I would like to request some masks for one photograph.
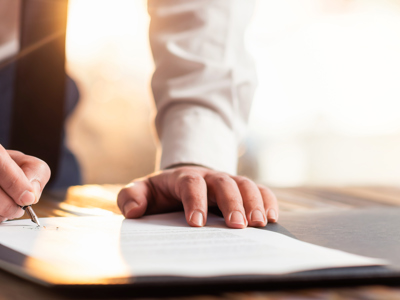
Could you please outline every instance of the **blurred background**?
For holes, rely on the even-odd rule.
[[[247,138],[242,147],[239,172],[259,182],[274,186],[319,185],[349,185],[358,184],[389,185],[400,185],[400,0],[259,0],[246,36],[246,44],[256,63],[259,83],[252,110]],[[81,103],[68,122],[68,142],[82,164],[85,183],[124,183],[153,171],[157,145],[153,136],[152,121],[154,110],[150,88],[151,75],[154,68],[148,40],[149,19],[145,0],[70,0],[67,46],[68,68],[70,74],[77,82],[81,92]]]

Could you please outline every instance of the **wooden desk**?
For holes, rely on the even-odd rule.
[[[290,212],[343,210],[364,207],[400,206],[400,187],[300,187],[296,188],[277,188],[273,189],[279,200],[281,213]],[[120,187],[115,185],[104,186],[89,185],[70,188],[67,193],[45,194],[39,204],[35,206],[35,211],[39,217],[68,216],[84,215],[87,209],[98,209],[99,214],[108,211],[119,213],[115,200]],[[202,295],[190,297],[182,297],[178,299],[203,300],[214,300],[231,299],[240,300],[285,299],[400,299],[400,288],[377,286],[363,286],[365,287],[344,288],[267,292],[263,291],[259,292],[255,291],[228,293],[216,295]],[[7,299],[40,299],[44,300],[51,299],[87,299],[79,295],[69,296],[63,295],[16,277],[0,270],[0,300]],[[134,299],[135,297],[130,298],[125,296],[124,299]]]

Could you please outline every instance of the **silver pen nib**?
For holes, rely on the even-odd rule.
[[[32,206],[28,206],[27,205],[26,210],[30,216],[31,217],[31,221],[35,223],[36,224],[38,225],[36,226],[40,226],[40,223],[38,218],[35,213],[31,207]]]

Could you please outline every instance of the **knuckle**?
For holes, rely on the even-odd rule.
[[[27,156],[24,163],[24,166],[28,168],[34,172],[33,180],[34,179],[38,181],[42,184],[46,184],[49,180],[51,175],[51,171],[47,163],[44,161],[38,158],[31,156]]]
[[[181,175],[179,180],[179,184],[188,185],[195,185],[201,183],[202,179],[203,179],[200,175],[191,173],[187,174]]]
[[[186,168],[188,167],[180,167],[178,168],[170,170],[172,171],[171,176],[172,174],[172,177],[177,179],[181,177],[183,173],[184,174],[189,172],[191,171]]]
[[[231,177],[226,174],[222,173],[217,173],[212,176],[211,181],[215,184],[220,185],[224,185],[229,184],[234,180]]]
[[[35,158],[37,161],[38,169],[38,173],[42,175],[46,181],[46,182],[50,179],[51,173],[51,171],[48,165],[45,161],[41,160],[42,159]]]

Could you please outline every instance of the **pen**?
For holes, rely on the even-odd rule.
[[[36,226],[40,226],[40,223],[37,216],[33,210],[31,206],[24,206],[26,207],[22,207],[22,209],[26,210],[31,218],[31,221],[34,223],[38,225]]]

